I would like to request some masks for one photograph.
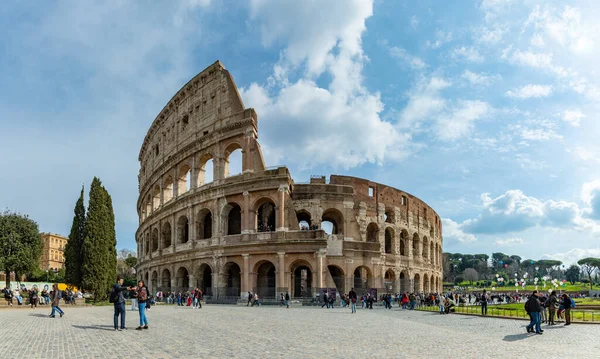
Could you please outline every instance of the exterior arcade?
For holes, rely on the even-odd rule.
[[[151,291],[187,290],[198,286],[211,298],[236,299],[256,291],[261,298],[273,298],[288,290],[292,297],[311,298],[326,288],[335,288],[339,294],[355,287],[360,295],[373,287],[381,292],[436,292],[442,290],[442,224],[436,212],[419,199],[405,192],[364,179],[345,176],[314,177],[306,184],[295,183],[286,167],[266,168],[258,141],[258,119],[254,109],[245,109],[231,74],[217,61],[192,79],[170,100],[151,125],[140,151],[139,196],[137,207],[140,222],[136,237],[139,262],[137,268],[138,277],[146,280]],[[230,155],[241,149],[241,174],[229,175]]]

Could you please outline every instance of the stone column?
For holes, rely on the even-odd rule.
[[[177,225],[177,219],[176,214],[173,214],[172,217],[171,237],[171,245],[173,248],[173,254],[176,250],[176,247],[178,230]]]
[[[193,158],[192,156],[192,163],[190,179],[191,183],[189,185],[190,190],[195,189],[198,185],[198,173],[196,157],[195,155]]]
[[[278,192],[278,203],[276,219],[276,231],[286,231],[285,224],[285,194],[287,193],[288,189],[286,185],[280,185]]]
[[[277,252],[278,258],[279,259],[278,264],[278,276],[277,283],[276,287],[280,288],[284,288],[286,287],[285,278],[285,252]]]
[[[179,180],[177,172],[177,168],[174,168],[173,171],[173,199],[177,198],[179,194]]]
[[[243,194],[244,201],[243,206],[244,206],[243,210],[242,225],[242,234],[251,233],[251,224],[250,219],[251,221],[250,208],[250,194],[248,191],[244,191]]]
[[[194,275],[193,274],[189,274],[188,277],[189,286],[193,288],[195,288],[197,283],[196,284],[196,279]]]
[[[317,284],[316,282],[317,288],[323,288],[324,286],[323,279],[323,261],[324,253],[318,250],[317,255]]]
[[[249,281],[249,254],[242,254],[243,260],[243,280],[242,285],[243,289],[241,290],[242,294],[247,292],[252,290],[251,289]]]

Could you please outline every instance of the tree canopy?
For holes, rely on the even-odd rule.
[[[17,276],[31,271],[38,267],[43,244],[39,231],[37,223],[26,216],[6,211],[0,215],[0,269],[4,270],[6,277],[6,286],[10,287],[10,273],[14,271]]]

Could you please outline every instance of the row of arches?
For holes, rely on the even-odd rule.
[[[192,157],[182,162],[172,171],[166,174],[155,184],[151,188],[146,195],[140,213],[140,217],[141,221],[145,220],[148,216],[173,199],[193,189],[210,183],[217,179],[224,178],[241,174],[243,169],[244,154],[241,145],[235,142],[226,147],[221,161],[210,153],[203,153]]]

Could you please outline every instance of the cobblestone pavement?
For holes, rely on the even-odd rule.
[[[540,355],[546,358],[560,358],[571,357],[600,358],[600,326],[588,325],[555,326],[547,329],[543,335],[525,334],[525,321],[454,315],[440,315],[436,313],[382,309],[360,310],[354,315],[347,309],[322,309],[318,307],[295,307],[289,308],[206,305],[198,311],[188,307],[155,306],[147,313],[151,329],[143,331],[133,330],[139,322],[138,312],[127,311],[127,331],[114,332],[112,322],[112,307],[65,308],[67,314],[62,318],[48,318],[48,308],[33,310],[0,309],[0,353],[11,358],[173,358],[185,357],[210,358],[359,358],[385,357],[390,358],[423,358],[433,356],[449,358],[516,358]]]

